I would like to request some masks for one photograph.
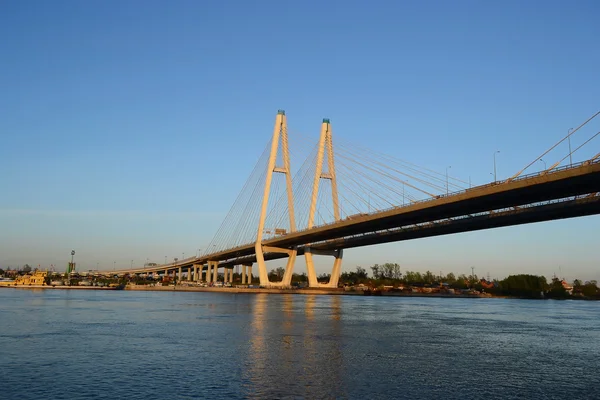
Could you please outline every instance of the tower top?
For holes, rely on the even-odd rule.
[[[325,123],[329,124],[330,123],[330,119],[326,118],[324,118],[323,121],[323,123]]]
[[[285,115],[285,110],[280,109],[279,111],[278,109],[278,115]]]

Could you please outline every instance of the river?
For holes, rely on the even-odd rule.
[[[371,399],[425,398],[500,399],[518,398],[537,399],[600,399],[600,302],[502,299],[470,299],[201,293],[195,292],[162,292],[0,289],[0,399],[240,399],[244,398]]]

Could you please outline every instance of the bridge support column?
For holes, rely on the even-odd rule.
[[[294,265],[296,260],[297,254],[297,250],[295,247],[291,249],[274,247],[268,246],[263,246],[263,251],[271,252],[276,253],[283,253],[288,254],[288,260],[286,266],[284,275],[280,282],[269,282],[270,287],[291,287],[291,280],[293,273]]]
[[[249,265],[248,268],[248,273],[247,280],[249,285],[253,284],[252,283],[252,265]]]
[[[193,267],[193,277],[191,277],[191,280],[195,282],[196,280],[197,282],[197,272],[198,268],[196,264],[194,264]]]
[[[264,250],[262,244],[272,179],[273,173],[284,173],[286,180],[286,192],[287,192],[289,224],[290,232],[296,231],[291,173],[289,151],[286,116],[284,110],[279,110],[276,119],[272,138],[270,155],[267,170],[258,229],[255,245],[256,263],[257,261],[260,285],[265,287],[276,286],[270,283],[268,276],[266,264],[264,257]],[[277,156],[281,140],[281,158],[283,162],[283,167],[277,167]],[[286,270],[290,269],[289,277],[293,268],[295,259],[295,253],[293,258],[290,256]]]
[[[191,267],[188,267],[187,271],[186,278],[187,281],[191,281],[192,277],[191,279]]]
[[[246,265],[242,265],[242,277],[241,275],[242,281],[242,285],[245,285],[246,283],[246,277],[247,267]]]
[[[214,262],[213,265],[213,282],[217,282],[218,280],[218,262]]]
[[[209,260],[207,263],[206,280],[207,283],[211,283],[211,270],[212,264]]]
[[[180,282],[182,281],[182,267],[180,266],[178,270],[178,277],[177,281]]]
[[[309,287],[316,287],[337,288],[339,280],[343,255],[343,249],[331,251],[320,251],[307,247],[305,250],[305,255],[309,285]],[[313,261],[313,254],[318,255],[329,255],[335,257],[334,263],[329,282],[322,284],[318,283]]]
[[[335,166],[331,127],[329,119],[323,119],[321,130],[317,156],[310,209],[309,210],[308,229],[313,228],[315,217],[320,183],[321,179],[325,179],[330,180],[334,221],[340,221],[340,216],[336,173]],[[309,283],[309,287],[337,287],[343,253],[342,249],[329,252],[316,251],[308,246],[305,249],[305,256]],[[332,255],[336,258],[334,264],[331,276],[330,282],[326,284],[320,285],[317,280],[312,256],[313,254]],[[324,173],[323,168],[325,152],[327,155],[327,165],[328,171]]]

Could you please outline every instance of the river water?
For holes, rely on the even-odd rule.
[[[225,294],[190,292],[158,292],[0,289],[0,399],[177,399],[296,398],[319,399],[340,398],[399,399],[455,397],[465,399],[600,399],[600,302],[497,299],[470,299],[244,294]]]

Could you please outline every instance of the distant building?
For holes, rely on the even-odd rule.
[[[574,294],[573,293],[573,286],[569,284],[566,280],[563,279],[561,282],[561,283],[563,287],[567,292],[570,295]]]

